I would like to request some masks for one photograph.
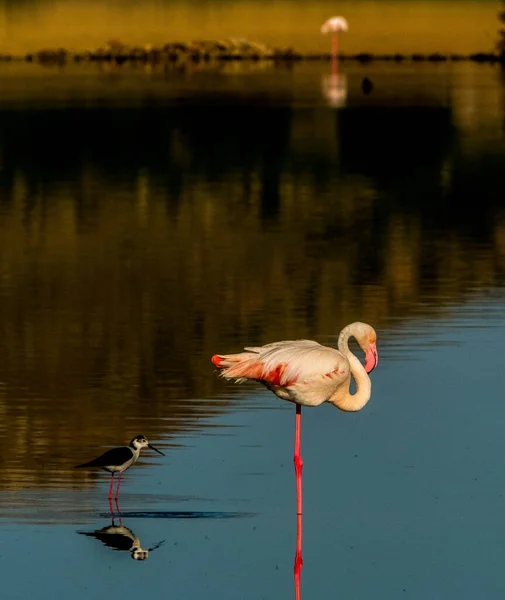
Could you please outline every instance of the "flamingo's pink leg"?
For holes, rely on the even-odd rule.
[[[302,472],[303,462],[300,453],[300,442],[301,420],[301,405],[296,404],[295,431],[294,463],[296,476],[297,500],[297,514],[302,515]]]
[[[303,565],[302,552],[302,515],[298,513],[297,520],[297,526],[296,549],[294,565],[294,574],[295,596],[295,600],[300,600],[300,591],[301,573],[301,569]]]
[[[115,499],[117,500],[118,499],[118,495],[121,481],[121,477],[122,473],[120,472],[118,477],[118,481],[116,489]]]
[[[337,57],[338,41],[338,36],[337,32],[334,32],[332,36],[332,45],[331,56],[335,58]]]
[[[112,497],[112,492],[114,480],[114,473],[111,473],[110,485],[109,490],[108,499],[110,500]]]

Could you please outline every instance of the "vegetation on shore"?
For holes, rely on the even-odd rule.
[[[0,60],[6,61],[17,60],[31,62],[63,64],[67,62],[104,61],[120,63],[131,61],[156,63],[186,61],[203,62],[216,60],[233,61],[245,60],[256,61],[264,60],[285,61],[314,60],[331,60],[331,53],[301,53],[291,48],[270,48],[261,43],[235,38],[220,40],[203,40],[188,42],[173,42],[160,46],[146,45],[142,47],[128,45],[116,40],[110,40],[104,46],[88,51],[75,52],[62,48],[48,48],[18,56],[10,54],[0,54]],[[390,54],[377,54],[366,52],[351,54],[339,53],[338,58],[347,61],[351,60],[366,63],[373,61],[390,61],[395,62],[412,61],[419,62],[428,61],[433,62],[462,61],[466,60],[485,63],[505,63],[505,30],[500,30],[501,39],[497,45],[497,52],[481,52],[468,55],[453,53],[445,54],[438,52],[426,54],[419,53],[405,54],[396,53]],[[501,20],[505,22],[505,9],[500,15]]]
[[[502,9],[499,14],[499,20],[503,25],[499,32],[499,39],[497,45],[497,49],[500,53],[502,62],[505,62],[505,4],[505,0],[502,0]]]

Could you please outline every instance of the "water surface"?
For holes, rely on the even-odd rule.
[[[304,411],[302,437],[304,468],[304,541],[301,597],[499,598],[505,590],[501,566],[503,533],[501,348],[505,326],[503,278],[505,265],[504,142],[505,87],[500,69],[474,66],[339,65],[337,94],[329,65],[297,65],[291,69],[224,69],[218,73],[90,66],[49,69],[14,64],[1,66],[0,131],[0,428],[2,433],[0,523],[3,534],[3,598],[73,596],[77,598],[170,594],[182,598],[292,598],[296,523],[292,454],[294,410],[255,385],[234,386],[219,379],[208,359],[213,353],[276,340],[309,337],[332,345],[341,326],[360,318],[378,330],[380,359],[370,403],[358,414],[343,414],[328,406]],[[132,562],[129,551],[114,550],[89,534],[110,525],[107,474],[72,470],[73,466],[142,432],[168,456],[147,453],[125,476],[120,501],[123,522],[150,552],[148,560]],[[366,73],[374,82],[373,94],[363,95],[360,83]]]

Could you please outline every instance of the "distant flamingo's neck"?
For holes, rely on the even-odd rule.
[[[351,373],[356,382],[356,390],[355,394],[351,394],[348,387],[343,386],[328,400],[341,410],[349,412],[359,411],[366,405],[370,398],[371,394],[371,380],[360,361],[350,350],[348,344],[349,338],[353,336],[352,327],[345,327],[339,335],[338,345],[338,349],[349,361]]]

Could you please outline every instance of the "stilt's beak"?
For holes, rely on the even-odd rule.
[[[165,456],[165,454],[150,444],[148,444],[148,447],[161,455]]]

